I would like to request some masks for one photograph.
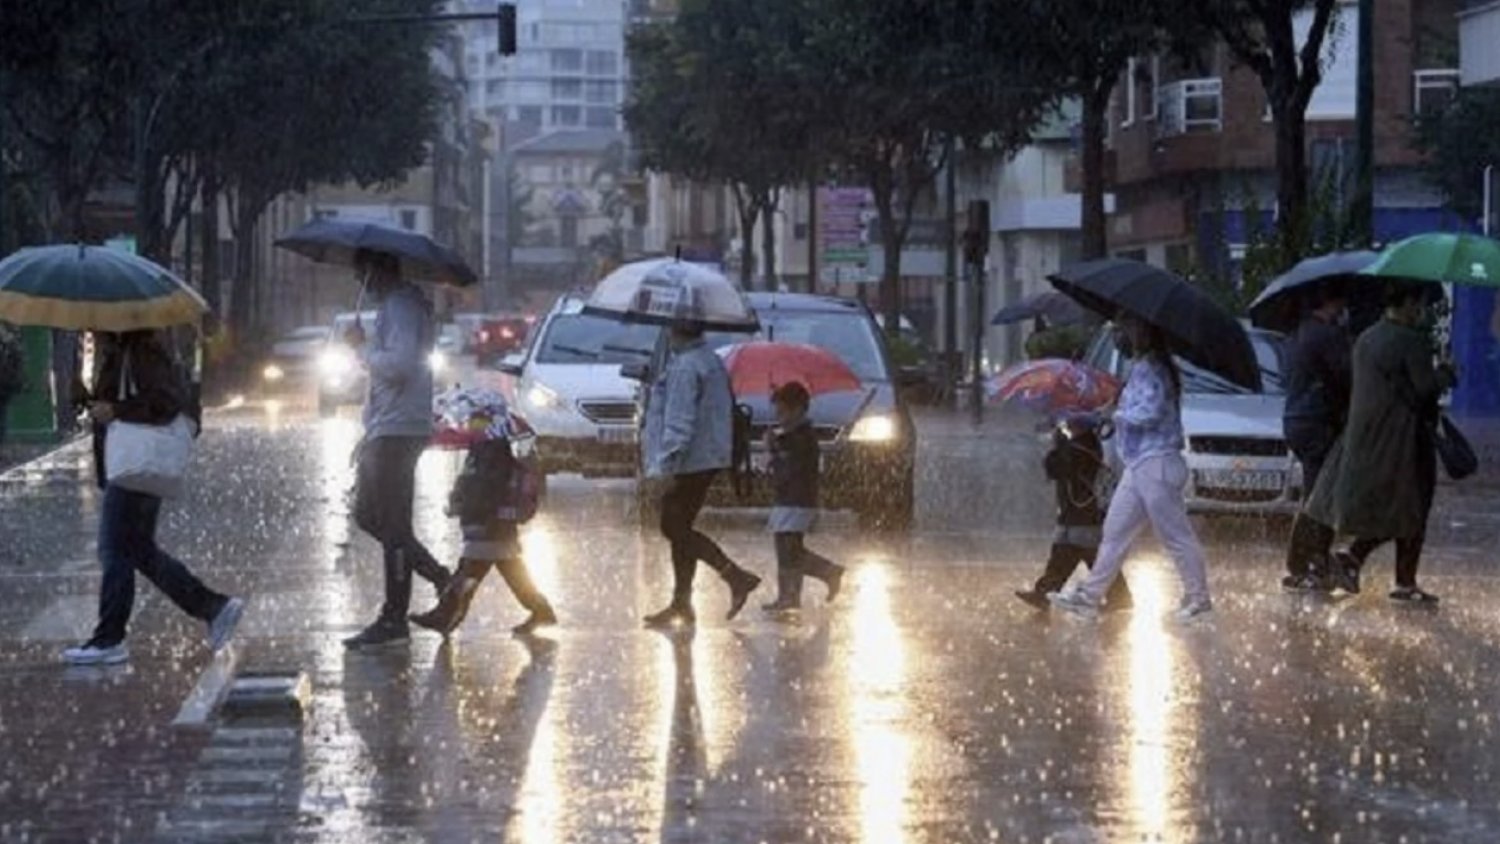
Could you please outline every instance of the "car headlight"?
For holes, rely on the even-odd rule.
[[[849,438],[852,442],[865,443],[887,443],[895,441],[899,434],[899,425],[893,416],[881,414],[865,416],[859,419],[850,431]]]
[[[530,406],[541,409],[550,409],[560,406],[561,400],[557,393],[542,384],[534,384],[526,391],[525,396],[527,402]]]
[[[285,376],[284,370],[279,365],[273,364],[269,364],[264,367],[262,373],[263,379],[268,382],[277,382],[282,380]]]
[[[346,375],[353,369],[355,362],[353,352],[344,346],[327,348],[319,355],[318,362],[319,371],[325,376],[331,378],[338,378]]]
[[[428,354],[428,364],[431,371],[435,374],[442,374],[448,369],[449,363],[448,356],[444,352],[435,349]]]

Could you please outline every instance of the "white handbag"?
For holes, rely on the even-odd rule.
[[[115,420],[107,426],[105,445],[105,474],[108,484],[161,498],[175,497],[181,492],[192,451],[192,422],[182,413],[165,425],[149,425]],[[123,402],[134,390],[127,351],[122,368],[118,399]]]

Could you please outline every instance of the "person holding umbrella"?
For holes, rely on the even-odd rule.
[[[432,434],[432,373],[426,362],[435,341],[432,305],[419,288],[401,276],[399,259],[387,253],[365,249],[356,256],[356,265],[370,294],[380,303],[372,337],[357,323],[343,340],[359,352],[369,372],[369,391],[363,410],[364,436],[355,454],[357,463],[354,514],[357,525],[382,544],[386,597],[376,621],[343,643],[351,649],[374,648],[409,641],[408,615],[411,599],[411,579],[414,572],[431,582],[440,595],[446,590],[451,574],[416,537],[413,525],[416,466]]]
[[[1181,417],[1182,378],[1162,330],[1128,313],[1117,319],[1121,352],[1134,359],[1114,416],[1117,448],[1125,468],[1107,510],[1097,561],[1086,580],[1070,590],[1050,594],[1052,605],[1075,614],[1096,615],[1120,571],[1127,551],[1148,522],[1173,558],[1185,590],[1177,617],[1186,621],[1212,611],[1203,548],[1188,518],[1184,494],[1188,476],[1182,453],[1185,443]]]
[[[216,652],[228,644],[245,609],[245,601],[208,588],[190,569],[157,545],[156,532],[164,500],[180,492],[194,436],[202,424],[183,371],[158,330],[200,320],[208,307],[198,294],[160,265],[129,253],[84,245],[56,245],[21,249],[0,262],[0,321],[72,331],[90,330],[95,333],[99,362],[92,394],[82,395],[93,423],[93,449],[98,486],[102,489],[97,547],[102,569],[98,621],[88,641],[64,651],[61,658],[70,665],[114,665],[129,660],[125,639],[134,604],[136,572],[145,576],[183,611],[205,624],[209,647]]]
[[[1305,295],[1309,306],[1294,333],[1287,339],[1285,369],[1286,402],[1283,417],[1284,437],[1303,469],[1303,489],[1310,492],[1316,485],[1326,457],[1342,431],[1348,411],[1350,386],[1350,342],[1341,322],[1347,311],[1346,287],[1335,279],[1310,286]],[[1292,591],[1324,591],[1330,588],[1326,556],[1333,537],[1325,527],[1301,512],[1293,522],[1282,586]]]

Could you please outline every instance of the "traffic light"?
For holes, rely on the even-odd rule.
[[[517,6],[513,3],[499,3],[497,17],[498,25],[498,53],[503,56],[511,56],[517,53]]]

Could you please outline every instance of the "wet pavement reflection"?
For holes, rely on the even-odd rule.
[[[1237,524],[1206,527],[1217,613],[1186,628],[1165,618],[1178,599],[1170,565],[1150,543],[1128,564],[1136,610],[1092,624],[1036,613],[1009,595],[1036,575],[1047,546],[1047,505],[1030,433],[1002,428],[982,438],[936,425],[921,454],[919,529],[910,539],[867,534],[848,516],[830,516],[813,546],[852,567],[846,594],[830,607],[812,587],[806,612],[789,622],[762,618],[753,604],[737,622],[723,622],[727,597],[712,577],[700,577],[698,631],[642,631],[638,619],[670,591],[664,544],[636,529],[629,482],[554,478],[544,512],[522,534],[532,571],[563,617],[545,637],[514,639],[507,630],[523,614],[499,584],[483,587],[466,626],[449,641],[419,634],[408,649],[348,655],[338,641],[373,617],[379,602],[378,548],[349,525],[346,494],[357,427],[351,417],[320,421],[299,408],[250,406],[217,419],[197,457],[195,497],[171,508],[162,540],[211,580],[253,597],[239,644],[242,667],[306,669],[314,680],[296,812],[272,837],[285,841],[765,842],[1500,841],[1495,701],[1500,698],[1500,586],[1488,564],[1499,535],[1495,489],[1445,490],[1424,577],[1445,600],[1437,612],[1387,604],[1380,588],[1391,563],[1379,557],[1365,595],[1333,601],[1280,594],[1278,537]],[[177,792],[191,741],[163,727],[207,658],[197,632],[157,595],[142,593],[130,667],[80,680],[51,662],[56,650],[86,631],[94,605],[93,507],[81,449],[0,477],[0,523],[7,535],[0,585],[0,840],[152,840],[153,819]],[[418,533],[445,562],[457,553],[457,529],[441,512],[458,457],[430,452],[419,465]],[[758,514],[711,513],[704,523],[745,566],[770,575],[773,553]]]

